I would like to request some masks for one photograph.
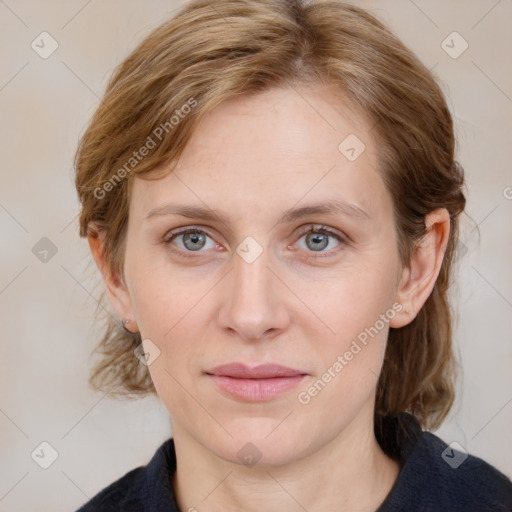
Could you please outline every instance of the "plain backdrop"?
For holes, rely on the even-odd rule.
[[[79,136],[97,105],[113,67],[153,28],[168,18],[182,2],[119,0],[0,0],[0,124],[2,145],[0,195],[0,323],[2,332],[0,366],[0,512],[71,511],[128,471],[149,461],[157,447],[171,435],[167,412],[157,398],[122,403],[93,392],[87,385],[91,351],[100,334],[93,315],[101,287],[85,240],[78,237],[78,203],[74,189],[72,160]],[[455,330],[456,351],[463,369],[456,403],[446,423],[435,433],[448,442],[456,441],[472,454],[484,458],[510,477],[512,473],[512,257],[512,74],[510,52],[512,45],[512,0],[380,0],[356,1],[352,3],[367,8],[389,25],[440,79],[454,116],[459,143],[458,158],[466,169],[468,206],[462,218],[462,254],[453,297],[459,313]],[[45,59],[30,46],[47,31],[59,47]],[[46,469],[40,467],[38,452],[57,459]],[[46,36],[46,51],[51,50],[51,40]],[[41,247],[48,251],[42,259]]]

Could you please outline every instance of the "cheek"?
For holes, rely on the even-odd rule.
[[[327,275],[313,284],[304,280],[298,288],[300,296],[304,298],[304,303],[314,315],[308,315],[310,325],[314,322],[323,324],[326,341],[331,337],[331,341],[336,340],[335,346],[351,340],[366,328],[372,326],[392,304],[395,291],[390,272],[379,268],[375,264],[374,268],[349,268],[335,274]]]
[[[389,322],[379,315],[385,315],[389,308],[381,307],[383,302],[367,300],[357,307],[349,302],[340,301],[337,306],[338,316],[334,310],[330,318],[336,334],[323,339],[317,337],[310,346],[311,359],[318,361],[316,373],[297,391],[296,400],[301,408],[312,417],[324,418],[323,425],[330,424],[332,429],[336,430],[349,418],[353,418],[362,407],[373,399],[384,358],[389,327]]]
[[[394,317],[392,276],[390,272],[375,271],[376,266],[373,272],[363,269],[359,272],[353,269],[349,272],[331,278],[330,283],[335,282],[336,286],[324,284],[325,293],[312,296],[311,309],[317,312],[326,327],[321,330],[321,334],[313,329],[313,322],[318,326],[318,321],[311,316],[310,327],[311,352],[318,355],[323,367],[319,370],[333,391],[342,386],[346,392],[354,392],[358,388],[363,394],[375,384],[381,368],[386,346],[390,320]]]
[[[199,279],[185,276],[176,271],[170,279],[169,268],[157,267],[148,272],[139,272],[133,292],[132,301],[142,339],[149,339],[157,346],[161,356],[149,369],[156,386],[161,382],[173,387],[178,384],[172,381],[171,374],[181,382],[190,378],[189,374],[199,351],[201,351],[200,340],[204,338],[204,329],[212,323],[207,321],[211,296],[208,292],[214,284],[207,279]]]
[[[197,340],[202,336],[199,329],[200,322],[204,321],[204,314],[199,303],[194,307],[197,302],[189,294],[171,293],[156,286],[152,294],[146,295],[152,299],[145,301],[141,295],[139,311],[141,322],[140,328],[143,338],[150,338],[158,348],[159,355],[148,368],[157,393],[172,418],[187,418],[194,417],[198,414],[197,405],[190,395],[196,396],[195,381],[201,368],[197,362],[198,354],[202,352]]]
[[[133,260],[130,274],[132,286],[130,292],[133,308],[142,337],[153,338],[162,341],[176,329],[184,318],[188,316],[208,289],[208,280],[195,278],[185,272],[171,268],[168,264],[159,264],[143,254],[137,254]]]

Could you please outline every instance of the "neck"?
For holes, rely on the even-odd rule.
[[[172,426],[178,464],[173,479],[173,485],[179,507],[184,511],[233,512],[241,510],[252,512],[264,510],[270,512],[286,510],[316,512],[328,510],[341,510],[365,512],[375,512],[393,486],[399,471],[399,464],[384,453],[376,440],[373,429],[373,422],[358,417],[337,436],[304,458],[280,466],[248,467],[222,459],[199,443],[178,424]]]

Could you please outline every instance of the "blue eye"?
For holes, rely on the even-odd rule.
[[[167,237],[163,242],[170,246],[172,241],[181,237],[181,243],[183,247],[179,247],[180,252],[199,252],[207,246],[207,239],[213,240],[202,230],[195,228],[188,228],[178,232],[168,233],[173,236]],[[213,247],[217,247],[217,244],[213,243]]]
[[[330,253],[332,251],[324,251],[329,245],[331,239],[336,239],[341,245],[344,241],[341,236],[327,228],[323,226],[311,226],[306,232],[302,234],[301,239],[305,237],[306,250],[309,249],[313,252],[326,252]]]

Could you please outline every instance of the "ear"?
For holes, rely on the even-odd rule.
[[[107,296],[118,317],[122,320],[130,320],[124,325],[126,329],[132,332],[138,332],[138,328],[134,317],[131,298],[127,287],[122,276],[115,275],[112,271],[109,264],[106,259],[104,242],[105,232],[99,229],[91,222],[88,231],[88,241],[91,252],[97,266],[102,276]]]
[[[441,268],[450,233],[450,218],[449,213],[444,207],[428,213],[425,218],[426,234],[414,251],[409,266],[403,269],[398,287],[396,300],[403,306],[403,310],[398,313],[390,322],[390,327],[399,328],[412,322],[432,292]]]

